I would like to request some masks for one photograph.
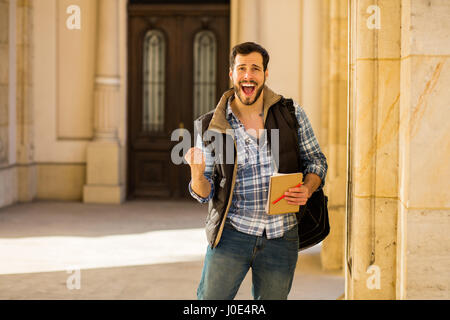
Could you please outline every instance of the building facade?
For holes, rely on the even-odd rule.
[[[450,2],[443,0],[232,0],[195,1],[110,0],[0,0],[0,207],[37,200],[61,200],[119,204],[132,199],[186,198],[189,173],[185,165],[176,165],[171,160],[171,150],[180,137],[171,135],[178,127],[193,132],[193,118],[213,107],[223,91],[228,87],[228,53],[233,44],[252,40],[263,45],[270,53],[268,85],[274,90],[299,102],[306,111],[329,163],[326,190],[329,200],[331,232],[321,247],[322,267],[328,269],[341,269],[346,278],[346,299],[448,299],[450,281],[449,194],[447,184],[450,174],[447,158],[450,154],[449,127],[444,116],[449,111],[450,61]]]

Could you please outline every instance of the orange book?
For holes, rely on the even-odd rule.
[[[268,199],[266,205],[266,214],[272,215],[298,212],[300,206],[288,204],[284,197],[284,193],[288,191],[290,187],[291,188],[298,186],[302,183],[303,175],[302,173],[291,173],[285,174],[281,173],[277,173],[270,177],[270,181],[268,195]]]

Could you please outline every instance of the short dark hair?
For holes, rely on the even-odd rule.
[[[269,60],[269,55],[267,51],[261,46],[260,45],[253,42],[244,42],[233,47],[233,48],[230,55],[230,68],[232,69],[234,68],[235,58],[238,55],[236,54],[247,55],[253,52],[257,52],[261,54],[263,59],[263,66],[264,72],[267,68],[267,67]]]

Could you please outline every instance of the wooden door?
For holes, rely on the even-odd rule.
[[[186,164],[176,165],[171,161],[171,150],[179,141],[170,141],[173,130],[182,127],[190,131],[193,140],[193,121],[198,115],[214,108],[221,95],[228,87],[229,25],[229,4],[214,4],[129,4],[128,13],[128,161],[127,191],[128,198],[171,198],[188,197],[189,168]]]

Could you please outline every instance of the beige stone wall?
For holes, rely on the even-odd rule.
[[[39,163],[37,166],[37,180],[40,182],[45,182],[47,183],[38,183],[37,190],[37,199],[54,200],[54,199],[76,201],[82,201],[82,190],[85,183],[86,171],[86,167],[84,164],[56,163]],[[48,183],[50,180],[53,183]]]
[[[70,139],[91,139],[93,135],[93,100],[95,65],[97,35],[96,31],[97,9],[97,1],[87,0],[59,0],[55,2],[56,38],[56,88],[56,117],[57,140]],[[70,17],[77,12],[67,13],[67,9],[76,4],[80,9],[80,29],[70,29],[76,27]],[[70,28],[66,27],[69,19]]]
[[[78,30],[70,30],[75,35],[75,39],[62,37],[61,33],[66,28],[65,23],[69,15],[53,0],[39,0],[34,2],[35,48],[35,60],[40,62],[33,65],[35,84],[34,98],[35,102],[35,130],[40,134],[35,136],[35,159],[38,169],[37,197],[45,199],[60,199],[60,195],[64,194],[63,199],[80,200],[81,189],[74,192],[72,183],[67,183],[67,178],[73,178],[77,181],[85,178],[82,176],[74,178],[78,174],[85,174],[77,168],[85,165],[85,151],[87,140],[77,139],[77,133],[89,131],[85,126],[92,128],[92,124],[86,123],[81,128],[75,129],[71,126],[67,126],[65,130],[60,130],[65,120],[61,117],[65,107],[60,105],[59,101],[65,101],[60,92],[66,92],[73,84],[73,89],[78,93],[81,89],[77,85],[83,78],[81,73],[60,75],[61,63],[68,64],[70,68],[77,68],[76,60],[66,60],[80,53],[74,49],[72,55],[60,57],[61,45],[72,40],[76,43]],[[48,173],[48,168],[55,168],[60,174],[57,179],[51,179],[52,174]],[[77,112],[83,113],[83,107],[80,112],[74,108],[71,113],[73,123],[78,123]],[[83,10],[82,6],[81,17],[81,29],[90,21],[84,21]],[[69,99],[73,102],[79,102],[83,99]],[[67,164],[63,170],[58,170],[63,164]],[[70,131],[73,135],[70,138]]]
[[[6,166],[1,168],[0,169],[0,208],[16,203],[18,200],[18,181],[17,166]]]
[[[36,194],[36,169],[34,161],[34,148],[33,75],[32,69],[34,48],[33,43],[33,1],[0,1],[1,10],[0,53],[0,153],[0,206],[5,206],[18,201],[32,201]]]
[[[35,84],[34,96],[35,104],[35,130],[40,134],[35,136],[35,158],[38,174],[37,199],[83,200],[83,188],[87,180],[87,171],[86,167],[88,143],[94,138],[94,96],[96,63],[98,43],[97,39],[98,25],[98,1],[85,0],[69,1],[45,0],[34,0],[35,48],[35,60],[40,62],[33,65]],[[117,34],[120,43],[117,66],[120,85],[116,101],[118,110],[116,114],[118,140],[120,144],[121,159],[125,159],[126,119],[126,0],[118,0],[119,15],[110,17],[117,26]],[[71,4],[80,6],[81,22],[80,29],[69,29],[66,24],[71,15],[66,10]],[[126,162],[122,161],[115,170],[119,172],[120,177],[123,182],[126,174]]]
[[[301,78],[300,59],[302,47],[301,46],[301,15],[302,1],[294,0],[282,0],[278,1],[264,0],[231,0],[231,32],[230,47],[242,42],[251,41],[259,43],[268,50],[270,56],[270,60],[268,68],[269,72],[267,84],[277,92],[301,102]],[[309,106],[307,107],[313,109],[313,107]]]
[[[300,29],[301,35],[300,40],[301,50],[300,54],[297,58],[300,62],[301,78],[300,98],[299,103],[302,105],[306,112],[321,146],[323,146],[321,127],[321,121],[322,117],[321,106],[323,99],[321,87],[322,69],[322,62],[321,57],[323,46],[321,39],[324,26],[321,13],[324,2],[313,0],[302,0],[301,13],[298,19],[300,20]],[[285,85],[282,81],[280,85]]]

